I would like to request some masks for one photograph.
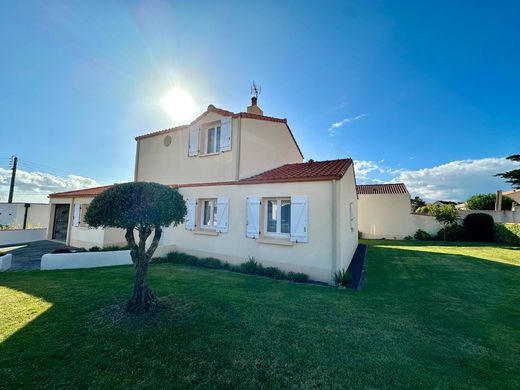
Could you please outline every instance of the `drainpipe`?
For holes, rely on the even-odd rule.
[[[24,206],[25,210],[24,215],[23,228],[25,231],[27,223],[28,210],[31,205],[29,204],[31,203],[25,203]]]
[[[237,140],[237,145],[235,148],[237,154],[236,161],[237,161],[236,168],[236,180],[237,182],[240,178],[240,160],[241,140],[241,118],[239,115],[238,119]]]
[[[332,254],[331,265],[331,285],[333,282],[333,275],[337,268],[337,253],[338,255],[337,246],[338,239],[337,234],[337,222],[338,218],[337,201],[337,192],[338,184],[336,179],[331,182],[331,197],[332,201],[331,216],[331,225],[332,229],[331,240],[332,240],[331,245]]]

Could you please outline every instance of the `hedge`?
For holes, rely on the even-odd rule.
[[[520,245],[520,224],[508,223],[496,223],[495,226],[495,238],[497,242],[502,243],[513,245]]]

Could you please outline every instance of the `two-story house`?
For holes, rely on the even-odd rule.
[[[200,256],[213,256],[232,263],[240,263],[252,256],[267,266],[275,266],[288,271],[305,272],[314,280],[329,282],[335,270],[348,266],[357,246],[357,197],[353,163],[351,159],[303,162],[303,156],[286,120],[263,115],[254,97],[246,112],[234,113],[211,106],[190,124],[147,134],[136,137],[135,180],[161,183],[178,188],[186,201],[188,211],[185,223],[181,226],[165,229],[157,255],[176,250]],[[93,197],[108,187],[100,187],[83,190],[52,194],[49,239],[63,240],[71,245],[88,247],[95,245],[102,246],[124,242],[123,233],[117,229],[91,229],[83,223],[83,215]]]

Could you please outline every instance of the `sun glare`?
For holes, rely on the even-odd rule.
[[[165,112],[175,121],[179,123],[183,123],[192,119],[196,113],[196,106],[191,95],[186,91],[179,88],[173,88],[164,94],[161,100],[161,105]]]

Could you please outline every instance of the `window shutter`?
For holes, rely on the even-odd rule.
[[[260,218],[260,198],[256,197],[247,197],[247,213],[246,232],[246,236],[250,238],[259,238],[260,232],[259,226]]]
[[[291,229],[290,240],[294,242],[308,242],[308,215],[307,196],[291,196]]]
[[[73,219],[73,226],[79,226],[80,222],[80,204],[74,204]]]
[[[232,127],[232,117],[224,117],[221,121],[221,134],[220,147],[220,151],[230,151],[231,149]]]
[[[217,198],[217,217],[216,230],[220,232],[228,232],[229,209],[229,198],[227,197]]]
[[[200,129],[198,125],[194,125],[190,127],[189,140],[189,145],[188,156],[197,156],[199,153],[199,139]]]
[[[194,199],[188,199],[186,203],[187,207],[187,212],[185,225],[187,230],[191,231],[195,230],[196,222],[196,200]]]

